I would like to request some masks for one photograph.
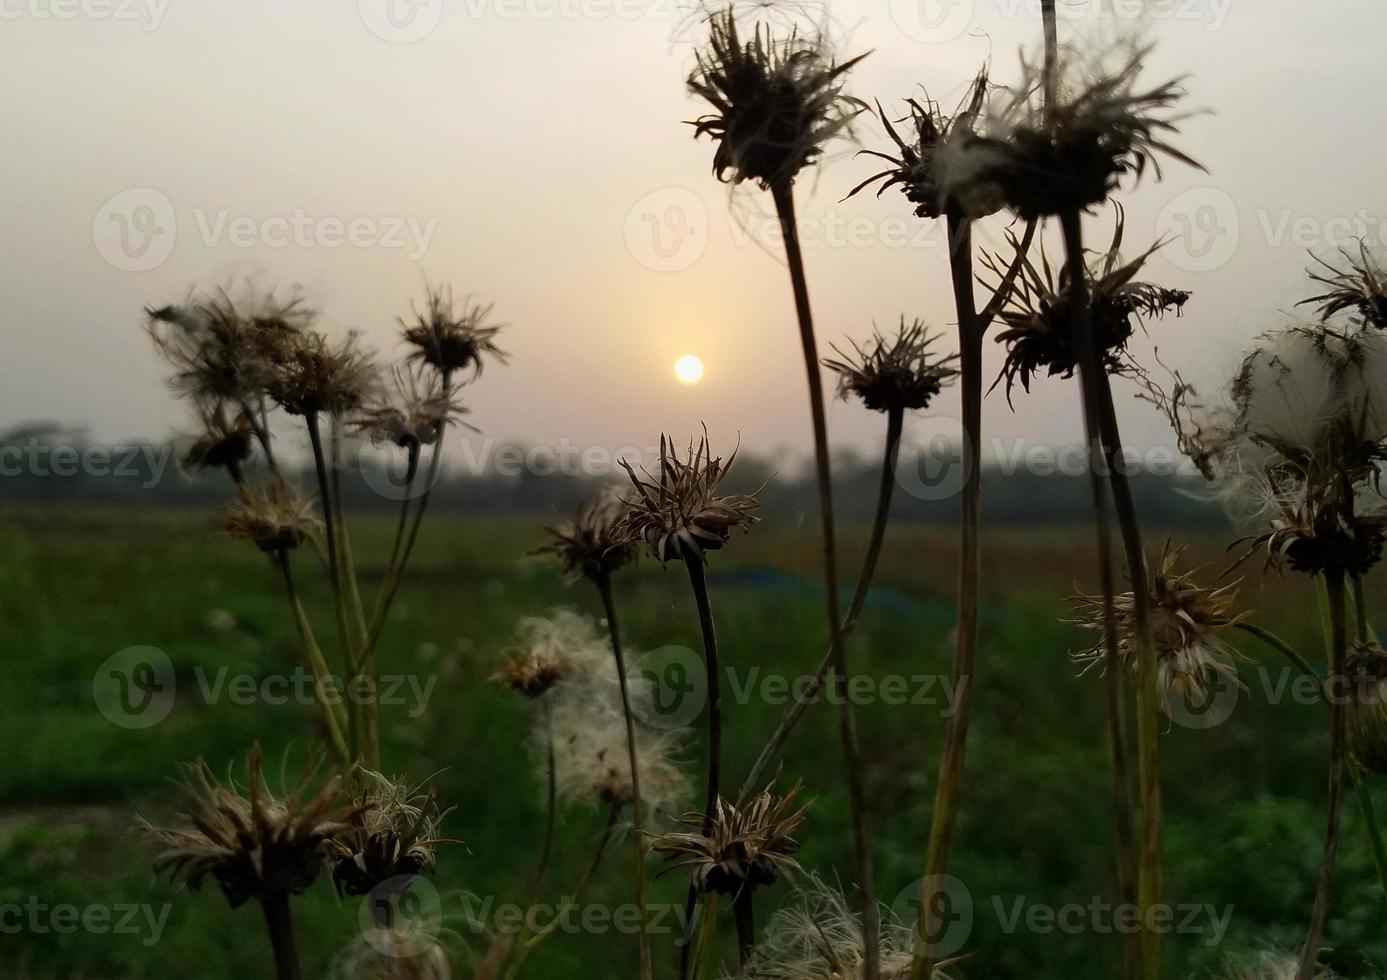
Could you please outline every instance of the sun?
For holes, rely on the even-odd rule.
[[[686,354],[679,357],[674,364],[674,372],[676,377],[680,382],[690,385],[698,383],[702,379],[704,372],[704,365],[700,358],[691,354]]]

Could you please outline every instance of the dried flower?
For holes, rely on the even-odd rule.
[[[1358,256],[1354,256],[1342,247],[1339,251],[1347,263],[1347,268],[1341,269],[1318,257],[1311,255],[1324,271],[1313,269],[1308,274],[1313,281],[1328,289],[1324,292],[1304,300],[1301,304],[1318,304],[1318,311],[1323,318],[1327,319],[1341,312],[1351,310],[1357,312],[1365,324],[1380,329],[1387,329],[1387,273],[1383,269],[1380,257],[1370,254],[1365,243],[1360,242]]]
[[[314,533],[318,525],[312,501],[301,498],[294,487],[276,475],[272,478],[267,492],[243,486],[236,501],[229,506],[226,518],[226,530],[233,537],[252,541],[266,553],[282,553],[295,548]]]
[[[557,556],[566,575],[575,580],[584,578],[598,583],[636,559],[638,549],[635,543],[618,533],[618,527],[626,512],[626,505],[615,493],[604,492],[580,506],[572,520],[546,529],[554,540],[536,552]]]
[[[996,338],[1007,347],[1007,357],[998,380],[1005,378],[1009,402],[1017,380],[1027,392],[1033,378],[1043,370],[1047,376],[1071,377],[1076,372],[1080,354],[1074,327],[1069,270],[1067,266],[1056,275],[1042,248],[1039,267],[1027,257],[999,315],[1006,328]],[[1135,280],[1136,275],[1159,246],[1154,246],[1130,262],[1123,262],[1120,251],[1125,224],[1125,214],[1119,206],[1111,246],[1095,267],[1086,268],[1091,328],[1106,371],[1115,374],[1127,371],[1126,346],[1144,318],[1160,317],[1173,310],[1178,316],[1191,294]],[[983,257],[983,265],[1002,281],[1007,264],[996,254]]]
[[[1149,167],[1159,179],[1161,154],[1199,168],[1198,164],[1166,141],[1185,117],[1171,112],[1184,95],[1179,78],[1147,89],[1138,87],[1139,72],[1152,46],[1123,41],[1112,51],[1093,57],[1073,44],[1059,48],[1053,81],[1054,100],[1046,100],[1047,83],[1043,63],[1022,61],[1023,83],[1000,98],[986,121],[987,136],[963,148],[973,159],[974,179],[999,183],[1009,206],[1022,218],[1031,219],[1085,210],[1104,202],[1125,174],[1141,177]]]
[[[1209,675],[1221,675],[1238,683],[1235,661],[1243,657],[1219,634],[1237,623],[1240,617],[1230,614],[1238,583],[1216,588],[1201,587],[1193,577],[1198,570],[1180,571],[1178,567],[1185,548],[1173,549],[1168,539],[1153,572],[1148,577],[1150,621],[1157,654],[1158,682],[1164,710],[1171,711],[1172,695],[1199,704],[1207,697]],[[1134,595],[1129,592],[1115,597],[1114,603],[1119,637],[1119,655],[1133,674],[1137,672],[1140,643]],[[1104,629],[1104,596],[1078,596],[1073,599],[1081,614],[1075,623],[1101,634]],[[1095,646],[1074,656],[1086,668],[1106,663],[1107,655],[1101,638]]]
[[[188,766],[185,787],[193,803],[186,828],[157,828],[142,822],[142,829],[168,848],[155,859],[156,872],[170,871],[196,889],[208,875],[215,879],[233,908],[253,898],[261,901],[304,892],[323,869],[334,842],[345,830],[351,813],[339,807],[340,779],[334,776],[313,796],[305,801],[306,775],[295,790],[281,797],[272,793],[262,773],[262,755],[258,743],[248,754],[245,765],[248,788],[217,781],[203,761]]]
[[[839,374],[838,393],[845,401],[854,396],[860,398],[868,409],[883,412],[923,409],[959,373],[952,365],[957,359],[956,353],[936,358],[928,349],[939,338],[928,334],[922,321],[916,319],[908,327],[903,317],[894,337],[889,340],[876,331],[866,347],[852,343],[853,354],[849,355],[835,347],[840,359],[826,359],[823,364]]]
[[[820,34],[805,36],[794,30],[782,39],[772,38],[769,27],[756,27],[750,40],[739,37],[736,14],[731,7],[710,17],[708,47],[697,54],[697,67],[687,79],[690,92],[708,101],[713,111],[692,122],[697,137],[708,136],[718,143],[712,168],[718,179],[737,183],[753,179],[766,189],[788,187],[799,172],[816,161],[825,143],[847,129],[853,118],[867,107],[843,93],[843,77],[864,55],[836,64],[827,40]]]
[[[909,201],[916,205],[915,214],[923,218],[937,218],[946,214],[950,207],[956,207],[970,218],[981,218],[996,212],[1004,205],[999,184],[962,178],[970,176],[959,167],[975,159],[971,145],[978,141],[974,126],[984,106],[988,91],[988,76],[985,68],[977,76],[964,100],[951,117],[944,116],[937,103],[927,97],[922,101],[908,98],[909,118],[909,141],[903,139],[878,102],[877,111],[884,127],[897,148],[898,156],[872,150],[863,150],[860,154],[878,157],[892,165],[861,182],[848,193],[849,198],[878,180],[877,197],[893,186],[899,186]]]
[[[557,610],[548,617],[529,617],[521,620],[516,629],[516,641],[507,658],[492,679],[529,698],[539,697],[547,693],[557,684],[570,676],[593,673],[612,660],[606,641],[591,620],[567,610]]]
[[[340,415],[356,411],[371,397],[378,383],[378,374],[369,354],[360,348],[357,335],[350,333],[334,346],[323,334],[311,331],[295,335],[277,355],[266,385],[267,394],[290,414],[308,416],[325,412]]]
[[[439,827],[447,814],[438,810],[432,792],[423,792],[421,785],[412,787],[402,779],[391,780],[379,773],[367,771],[362,774],[367,784],[358,792],[348,828],[334,843],[339,856],[333,867],[333,880],[340,894],[364,895],[391,879],[432,873],[437,861],[435,850],[441,844],[458,842],[438,837]]]
[[[635,802],[625,724],[612,670],[610,684],[600,677],[571,678],[558,688],[551,712],[557,790],[561,798],[579,804],[603,804],[624,807]],[[643,806],[655,813],[674,813],[687,792],[687,782],[677,758],[685,743],[684,729],[655,730],[639,724],[636,729],[636,751]],[[631,678],[633,704],[647,705],[635,713],[640,717],[654,717],[649,711],[652,696],[651,683]],[[536,742],[547,747],[547,733],[537,733]]]
[[[411,320],[399,319],[405,341],[414,348],[410,357],[417,362],[430,365],[446,376],[471,371],[474,379],[481,375],[486,359],[493,358],[504,364],[509,356],[496,345],[495,338],[504,326],[487,324],[494,304],[481,305],[464,298],[461,304],[455,304],[451,286],[427,288],[425,310],[413,308]]]
[[[403,448],[433,445],[446,425],[458,423],[466,411],[457,398],[457,389],[451,386],[445,390],[434,376],[427,376],[419,365],[392,367],[390,390],[377,392],[350,423],[353,429],[373,442],[393,444]]]
[[[774,797],[771,786],[745,803],[733,804],[724,799],[718,801],[710,833],[670,833],[655,839],[653,849],[664,856],[670,864],[662,873],[684,868],[690,869],[695,883],[701,890],[727,895],[738,895],[744,890],[772,884],[783,874],[792,874],[800,867],[794,857],[801,846],[792,835],[803,824],[809,803],[795,809],[795,801],[803,786],[797,783],[784,797]],[[685,814],[682,823],[702,828],[705,817],[700,813]]]
[[[618,533],[630,540],[644,541],[655,559],[665,562],[722,548],[735,528],[745,531],[758,519],[752,515],[759,505],[754,494],[719,496],[718,492],[736,458],[735,450],[727,460],[712,456],[705,431],[696,448],[691,444],[683,460],[673,451],[673,441],[661,436],[659,472],[657,477],[643,470],[640,477],[626,460],[621,462],[636,491],[636,497],[625,501],[629,510],[618,526]]]
[[[1227,972],[1220,975],[1221,980],[1295,980],[1298,964],[1295,957],[1277,952],[1266,952],[1241,962],[1230,963],[1227,968]],[[1336,980],[1336,974],[1326,968],[1315,973],[1312,980]]]
[[[217,402],[216,406],[199,408],[203,432],[187,446],[182,455],[181,463],[188,470],[225,468],[234,475],[238,473],[241,465],[250,458],[253,448],[254,428],[248,416],[239,409],[230,417],[223,404]]]

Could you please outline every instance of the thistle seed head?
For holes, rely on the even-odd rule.
[[[834,346],[839,359],[824,359],[824,365],[839,374],[838,394],[844,401],[857,396],[870,410],[884,412],[925,409],[933,397],[957,376],[958,370],[952,366],[958,359],[956,354],[935,357],[928,348],[939,338],[928,334],[922,321],[916,319],[908,327],[903,316],[896,334],[889,339],[877,332],[865,347],[852,341],[853,352],[851,356]]]
[[[403,778],[393,780],[369,770],[363,774],[367,784],[357,794],[347,830],[334,841],[337,858],[333,867],[333,880],[341,895],[366,895],[382,884],[395,878],[430,874],[437,865],[436,849],[439,845],[458,842],[439,837],[439,827],[447,814],[437,808],[432,791],[424,792],[422,786],[411,787]]]
[[[314,513],[312,500],[302,499],[292,485],[276,475],[271,479],[267,492],[243,486],[236,500],[227,509],[226,528],[231,537],[251,541],[268,554],[283,554],[295,548],[314,534],[319,523]]]
[[[565,574],[572,580],[586,579],[593,582],[601,582],[626,565],[636,560],[639,545],[617,531],[626,514],[626,505],[615,493],[605,492],[580,506],[571,520],[546,529],[552,538],[552,542],[536,551],[557,557]]]
[[[198,408],[203,430],[183,451],[180,464],[186,469],[195,471],[224,468],[233,473],[252,455],[255,431],[249,418],[240,408],[229,414],[223,403]]]
[[[755,26],[748,40],[739,35],[736,12],[732,7],[710,16],[708,45],[697,54],[697,66],[688,79],[689,91],[709,103],[712,111],[692,122],[696,137],[708,136],[717,143],[712,170],[718,179],[734,183],[753,180],[765,189],[788,188],[800,171],[814,163],[828,141],[844,132],[865,105],[843,93],[843,77],[865,54],[838,64],[823,34],[804,35],[795,30],[780,38],[773,37],[769,27]]]
[[[754,494],[718,495],[720,487],[735,461],[736,451],[726,460],[711,455],[706,430],[696,447],[691,443],[683,459],[673,448],[672,440],[662,435],[657,476],[644,470],[638,475],[627,461],[620,462],[634,486],[635,496],[623,500],[629,509],[615,532],[629,541],[644,541],[653,557],[663,563],[720,549],[727,543],[733,530],[747,531],[757,519],[753,514],[759,505]]]
[[[312,416],[325,412],[335,415],[347,415],[360,409],[376,391],[379,373],[369,354],[360,348],[357,335],[351,332],[339,343],[334,345],[322,334],[310,331],[295,335],[286,341],[276,354],[266,387],[268,395],[291,415]]]
[[[436,376],[427,375],[421,365],[411,364],[392,368],[390,389],[382,391],[378,389],[352,420],[350,424],[355,431],[373,442],[414,449],[433,445],[447,425],[459,423],[466,410],[459,401],[456,386],[444,389]]]
[[[1343,248],[1339,250],[1346,266],[1342,268],[1312,254],[1318,267],[1309,271],[1309,278],[1325,290],[1303,301],[1301,305],[1317,304],[1317,312],[1326,320],[1342,312],[1355,312],[1365,325],[1381,330],[1387,328],[1387,273],[1384,269],[1382,257],[1369,252],[1366,244],[1360,241],[1357,256]]]
[[[447,377],[463,376],[470,372],[472,380],[479,377],[487,360],[493,359],[505,364],[509,356],[496,345],[495,339],[505,325],[487,323],[494,304],[480,305],[465,297],[460,303],[455,303],[451,286],[427,288],[424,310],[413,308],[409,319],[398,319],[405,342],[413,348],[410,357],[415,362],[429,365]]]

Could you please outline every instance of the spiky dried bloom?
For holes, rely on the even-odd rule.
[[[364,771],[364,786],[357,793],[347,829],[334,842],[337,859],[333,867],[333,880],[340,894],[364,896],[380,885],[395,878],[428,874],[437,866],[436,848],[443,844],[459,842],[439,837],[439,828],[447,813],[438,809],[432,791],[425,792],[422,786],[412,786],[403,779],[390,779],[379,773]]]
[[[603,492],[593,499],[581,505],[571,520],[546,528],[553,540],[535,552],[556,556],[564,572],[572,580],[585,579],[599,583],[637,558],[638,544],[617,531],[626,513],[626,505],[615,493]]]
[[[226,401],[236,405],[253,404],[260,399],[277,356],[287,342],[309,330],[316,315],[298,295],[282,301],[272,291],[258,292],[252,289],[244,296],[234,297],[223,288],[206,295],[195,295],[184,303],[146,309],[148,331],[158,351],[175,369],[171,381],[175,391],[204,403]]]
[[[296,335],[286,342],[276,356],[266,384],[266,393],[291,415],[310,416],[325,413],[347,415],[360,409],[376,390],[379,380],[378,370],[369,353],[360,347],[358,335],[350,332],[336,345],[320,332],[306,331]]]
[[[777,911],[769,920],[754,957],[738,976],[750,980],[857,980],[864,975],[865,943],[860,913],[839,889],[814,876],[810,876],[791,904]],[[914,952],[914,931],[887,907],[880,908],[879,971],[883,980],[906,980],[911,974]],[[949,980],[952,975],[937,968],[935,975],[942,980]],[[948,967],[947,961],[936,966]]]
[[[281,796],[272,792],[262,772],[262,755],[258,743],[248,754],[245,765],[246,787],[218,781],[203,761],[188,766],[185,787],[193,807],[184,817],[187,827],[157,828],[143,821],[141,828],[166,848],[154,861],[156,873],[168,871],[196,890],[209,875],[217,882],[233,909],[252,899],[263,901],[304,892],[324,868],[336,840],[347,828],[351,811],[339,805],[340,779],[333,776],[312,797],[307,796],[308,773],[294,790]]]
[[[1357,644],[1347,657],[1345,670],[1348,680],[1347,743],[1350,756],[1365,771],[1374,775],[1387,774],[1387,652],[1376,642]]]
[[[398,318],[404,339],[413,349],[409,356],[415,362],[429,365],[451,378],[471,372],[472,380],[480,376],[487,360],[494,359],[504,364],[509,356],[497,346],[495,339],[505,325],[488,323],[494,304],[478,305],[465,296],[460,302],[455,302],[451,286],[427,287],[424,310],[412,307],[410,319]]]
[[[559,610],[547,617],[528,617],[521,620],[516,629],[516,638],[500,668],[492,679],[529,698],[541,697],[562,681],[577,674],[591,674],[612,659],[606,640],[590,619],[567,610]]]
[[[865,346],[852,342],[853,353],[849,354],[834,346],[839,359],[825,359],[823,363],[839,375],[838,394],[842,399],[859,398],[869,410],[884,412],[923,409],[959,372],[951,365],[959,359],[955,353],[936,357],[929,349],[939,335],[929,336],[922,321],[916,318],[908,327],[903,316],[897,332],[889,339],[877,331]]]
[[[254,440],[254,426],[244,411],[238,409],[229,414],[222,402],[210,407],[199,407],[201,433],[186,446],[181,456],[181,465],[186,469],[195,471],[224,468],[233,473],[252,455]]]
[[[1158,682],[1163,710],[1170,713],[1174,697],[1201,704],[1207,696],[1209,678],[1221,675],[1239,684],[1235,662],[1243,657],[1220,635],[1242,618],[1232,613],[1238,583],[1215,588],[1200,586],[1195,578],[1198,568],[1182,572],[1179,566],[1185,548],[1172,549],[1168,539],[1148,580],[1150,621],[1157,654]],[[1141,643],[1134,596],[1130,591],[1113,599],[1119,638],[1119,656],[1135,678]],[[1101,634],[1104,630],[1105,597],[1079,595],[1073,601],[1079,613],[1076,624]],[[1101,639],[1091,648],[1075,655],[1075,660],[1087,669],[1095,665],[1106,666],[1107,652]]]
[[[1201,166],[1168,142],[1186,115],[1174,112],[1184,93],[1180,78],[1147,88],[1138,82],[1142,66],[1153,47],[1126,40],[1095,55],[1091,46],[1063,45],[1057,53],[1052,100],[1047,100],[1043,61],[1022,59],[1022,82],[995,100],[985,124],[986,138],[970,142],[956,164],[961,175],[1000,188],[1009,207],[1026,220],[1086,210],[1103,203],[1126,174],[1139,178],[1149,169],[1161,177],[1160,159],[1163,155],[1195,167]]]
[[[1344,248],[1339,250],[1346,263],[1346,268],[1340,268],[1317,256],[1312,256],[1321,268],[1309,270],[1310,279],[1326,290],[1303,301],[1301,305],[1318,304],[1317,311],[1324,320],[1344,311],[1356,312],[1365,324],[1380,329],[1387,329],[1387,272],[1383,268],[1381,258],[1370,253],[1365,243],[1360,243],[1357,257]]]
[[[1055,271],[1041,247],[1039,267],[1027,256],[999,314],[1005,326],[996,339],[1007,347],[1007,355],[998,382],[1004,378],[1009,403],[1017,380],[1028,393],[1032,379],[1043,371],[1047,376],[1072,377],[1077,369],[1080,353],[1075,329],[1069,267]],[[1118,207],[1112,244],[1095,264],[1086,268],[1091,329],[1105,369],[1112,375],[1128,371],[1127,345],[1144,319],[1159,318],[1172,311],[1179,315],[1191,294],[1140,281],[1135,278],[1159,244],[1125,263],[1120,251],[1125,225],[1125,213]],[[985,254],[982,263],[1002,284],[1008,264],[997,254]],[[1019,243],[1012,239],[1013,248],[1019,249]]]
[[[635,802],[627,739],[619,701],[615,696],[594,699],[579,695],[581,684],[571,689],[561,684],[552,707],[557,788],[560,798],[575,804],[628,806]],[[656,814],[674,814],[688,795],[688,781],[678,761],[687,739],[684,729],[658,730],[641,725],[636,728],[636,750],[643,807]],[[639,696],[648,704],[652,694],[648,688]],[[649,712],[639,717],[655,717]]]
[[[940,218],[953,206],[970,218],[981,218],[996,212],[1004,205],[999,185],[971,179],[960,167],[970,160],[971,146],[977,139],[976,124],[988,96],[988,75],[984,68],[971,85],[968,94],[952,116],[944,116],[936,102],[928,98],[906,100],[910,116],[897,122],[909,124],[908,137],[904,139],[878,102],[877,111],[885,130],[896,146],[898,155],[872,150],[863,150],[860,154],[877,157],[891,165],[858,184],[848,193],[848,198],[880,180],[876,196],[897,185],[915,207],[915,215],[924,218]]]
[[[467,411],[460,402],[457,388],[451,385],[445,390],[437,375],[429,374],[418,364],[392,367],[390,387],[376,390],[350,423],[354,431],[375,443],[391,444],[403,448],[434,445],[441,431],[448,425],[459,423]]]
[[[720,549],[727,543],[733,530],[747,531],[758,519],[753,512],[760,506],[754,494],[720,495],[718,491],[736,459],[736,450],[725,460],[712,456],[705,431],[696,447],[691,443],[683,459],[674,449],[672,440],[662,435],[657,476],[643,469],[639,475],[627,461],[621,461],[637,493],[623,502],[629,507],[616,532],[628,540],[645,542],[653,558],[665,562]]]
[[[313,500],[300,497],[293,486],[276,475],[271,479],[267,491],[243,486],[237,498],[228,508],[226,516],[226,530],[231,537],[252,541],[266,553],[284,553],[297,547],[312,536],[319,523],[314,513]]]
[[[688,868],[696,885],[703,891],[733,896],[774,883],[781,874],[791,875],[800,868],[794,856],[801,847],[793,835],[804,822],[810,804],[795,806],[803,784],[797,783],[782,798],[772,795],[773,784],[747,802],[735,804],[719,798],[709,835],[702,833],[704,813],[688,813],[681,820],[687,825],[700,828],[696,833],[671,833],[654,838],[653,849],[669,862],[661,874]]]
[[[718,179],[735,183],[752,180],[764,188],[787,188],[801,170],[815,162],[827,142],[845,131],[865,105],[843,93],[843,77],[865,54],[838,64],[827,39],[820,33],[805,35],[793,30],[782,38],[774,38],[769,27],[755,26],[750,39],[740,37],[735,11],[731,7],[710,16],[708,46],[697,54],[697,66],[688,79],[689,91],[707,101],[713,110],[693,121],[696,137],[708,136],[717,143],[712,170]]]

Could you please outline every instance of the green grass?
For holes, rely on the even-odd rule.
[[[202,512],[9,510],[0,523],[0,601],[5,682],[0,688],[0,909],[12,904],[171,908],[161,935],[19,928],[0,916],[0,973],[22,977],[270,976],[272,970],[257,911],[230,911],[214,889],[188,894],[151,873],[149,843],[130,832],[138,817],[169,818],[177,804],[177,762],[201,756],[222,771],[260,739],[270,760],[298,760],[321,737],[311,707],[204,701],[197,670],[267,677],[297,665],[292,622],[265,560],[250,546],[218,536],[216,516]],[[1082,528],[996,532],[986,539],[983,639],[954,872],[972,894],[974,919],[962,971],[968,978],[1115,977],[1121,943],[1102,931],[1010,927],[1013,910],[1112,900],[1111,818],[1101,679],[1077,676],[1066,655],[1086,639],[1063,621],[1073,587],[1093,588],[1090,538]],[[543,830],[542,785],[528,745],[531,709],[488,681],[520,618],[564,605],[597,615],[596,595],[566,586],[552,567],[523,555],[542,540],[539,520],[429,521],[379,655],[381,671],[437,679],[427,714],[412,720],[401,707],[382,716],[385,768],[419,779],[434,773],[440,801],[455,808],[445,828],[467,846],[444,849],[437,880],[450,926],[460,926],[461,894],[521,902]],[[1228,722],[1206,731],[1171,725],[1163,736],[1168,900],[1233,908],[1226,937],[1183,933],[1168,940],[1167,977],[1201,976],[1229,953],[1295,944],[1305,923],[1319,851],[1326,725],[1317,705],[1267,705],[1264,685],[1248,664],[1248,688]],[[727,666],[797,677],[813,669],[825,644],[812,533],[764,524],[712,557],[711,586]],[[950,529],[892,528],[876,592],[851,647],[855,668],[875,676],[948,674],[956,545]],[[890,904],[919,875],[944,721],[936,682],[932,704],[870,704],[859,711],[882,900]],[[803,837],[802,865],[830,879],[853,880],[851,837],[832,708],[815,707],[783,753],[784,779],[803,778],[815,802]],[[1387,956],[1384,910],[1355,803],[1350,799],[1330,937],[1348,971],[1368,976],[1362,958]],[[113,725],[92,698],[95,669],[119,649],[140,645],[164,650],[176,668],[178,695],[166,720],[139,731]],[[627,641],[640,651],[677,643],[698,650],[697,620],[681,569],[645,562],[617,583]],[[634,976],[634,939],[607,933],[556,936],[527,963],[527,977]],[[1313,593],[1300,579],[1264,579],[1254,570],[1244,593],[1260,619],[1320,661]],[[328,976],[331,958],[357,934],[357,902],[337,899],[325,880],[299,903],[306,976]],[[742,776],[784,708],[727,694],[728,781]],[[603,822],[598,811],[572,808],[562,814],[552,882],[562,891],[581,875]],[[380,579],[391,523],[383,518],[354,524],[354,544],[369,602]],[[630,901],[625,854],[607,863],[589,900],[604,905]],[[334,640],[324,587],[304,569],[300,577],[325,647]],[[685,881],[660,878],[651,901],[679,904]],[[762,922],[789,894],[782,884],[759,899]],[[656,939],[658,973],[671,975],[671,939]],[[700,740],[688,749],[693,784],[701,781]],[[1283,664],[1240,640],[1248,654],[1275,671]],[[863,543],[859,528],[848,534],[850,569]],[[1200,553],[1219,560],[1223,541],[1208,541]],[[719,954],[732,957],[730,921]],[[464,949],[457,975],[470,976]]]

